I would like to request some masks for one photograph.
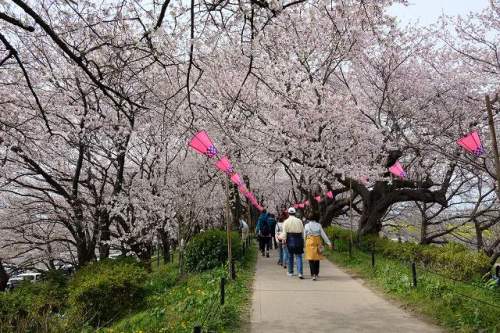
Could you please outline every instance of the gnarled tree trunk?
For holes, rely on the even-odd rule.
[[[1,257],[0,259],[0,291],[4,291],[6,288],[9,277],[3,266],[3,263]]]

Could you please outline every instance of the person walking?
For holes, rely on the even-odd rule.
[[[279,252],[279,256],[278,265],[282,265],[285,269],[287,268],[288,256],[288,250],[286,244],[284,244],[283,231],[283,222],[288,218],[288,214],[285,210],[280,216],[276,225],[275,230],[275,239],[278,245]]]
[[[247,223],[242,219],[240,219],[240,226],[242,241],[244,243],[246,243],[248,237],[249,231],[249,227]]]
[[[317,280],[319,274],[320,264],[320,260],[324,259],[323,252],[323,241],[332,249],[333,247],[331,242],[324,231],[320,223],[316,222],[319,220],[319,214],[312,212],[308,217],[308,222],[304,228],[305,250],[305,259],[309,261],[310,270],[313,282]]]
[[[284,221],[283,226],[283,238],[286,243],[287,248],[289,253],[288,262],[288,276],[294,276],[294,258],[296,259],[297,265],[297,272],[300,279],[303,279],[303,272],[302,255],[304,251],[303,226],[302,221],[295,216],[296,212],[295,208],[291,207],[288,210],[289,217]]]
[[[268,223],[271,230],[271,240],[272,244],[271,245],[271,249],[277,249],[277,243],[275,237],[275,230],[277,222],[274,214],[270,213],[268,219]]]
[[[268,221],[269,215],[265,209],[261,214],[258,219],[256,227],[256,234],[259,240],[259,245],[262,256],[269,257],[269,250],[271,243],[271,230]]]

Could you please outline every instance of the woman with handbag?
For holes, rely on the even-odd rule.
[[[320,260],[324,259],[323,252],[323,241],[328,245],[331,250],[333,247],[331,241],[329,240],[320,223],[317,222],[319,218],[318,213],[311,213],[308,217],[308,222],[304,228],[305,250],[305,259],[309,261],[311,275],[313,281],[317,280],[319,273],[320,264]]]

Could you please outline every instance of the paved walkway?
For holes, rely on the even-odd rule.
[[[407,313],[395,305],[382,298],[363,285],[362,281],[354,279],[327,260],[321,261],[320,277],[318,281],[311,281],[309,273],[309,267],[306,261],[304,266],[305,280],[300,280],[296,277],[287,277],[285,269],[277,265],[276,251],[272,251],[271,258],[264,258],[259,255],[255,277],[250,328],[252,332],[266,333],[283,332],[289,333],[296,332],[335,332],[403,332],[407,333],[414,332],[424,333],[442,332],[442,330]]]

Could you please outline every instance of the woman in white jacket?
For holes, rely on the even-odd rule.
[[[318,278],[320,265],[320,260],[325,259],[322,252],[323,246],[323,241],[332,249],[333,247],[331,242],[324,231],[320,223],[317,222],[319,217],[317,213],[311,213],[308,217],[308,222],[305,226],[304,230],[305,248],[305,259],[309,261],[311,275],[314,282]]]
[[[275,228],[275,238],[278,244],[279,254],[278,266],[279,265],[281,265],[285,268],[287,268],[288,256],[288,252],[287,247],[283,242],[282,231],[283,233],[283,223],[286,218],[288,218],[288,216],[287,212],[283,212],[279,218]]]

